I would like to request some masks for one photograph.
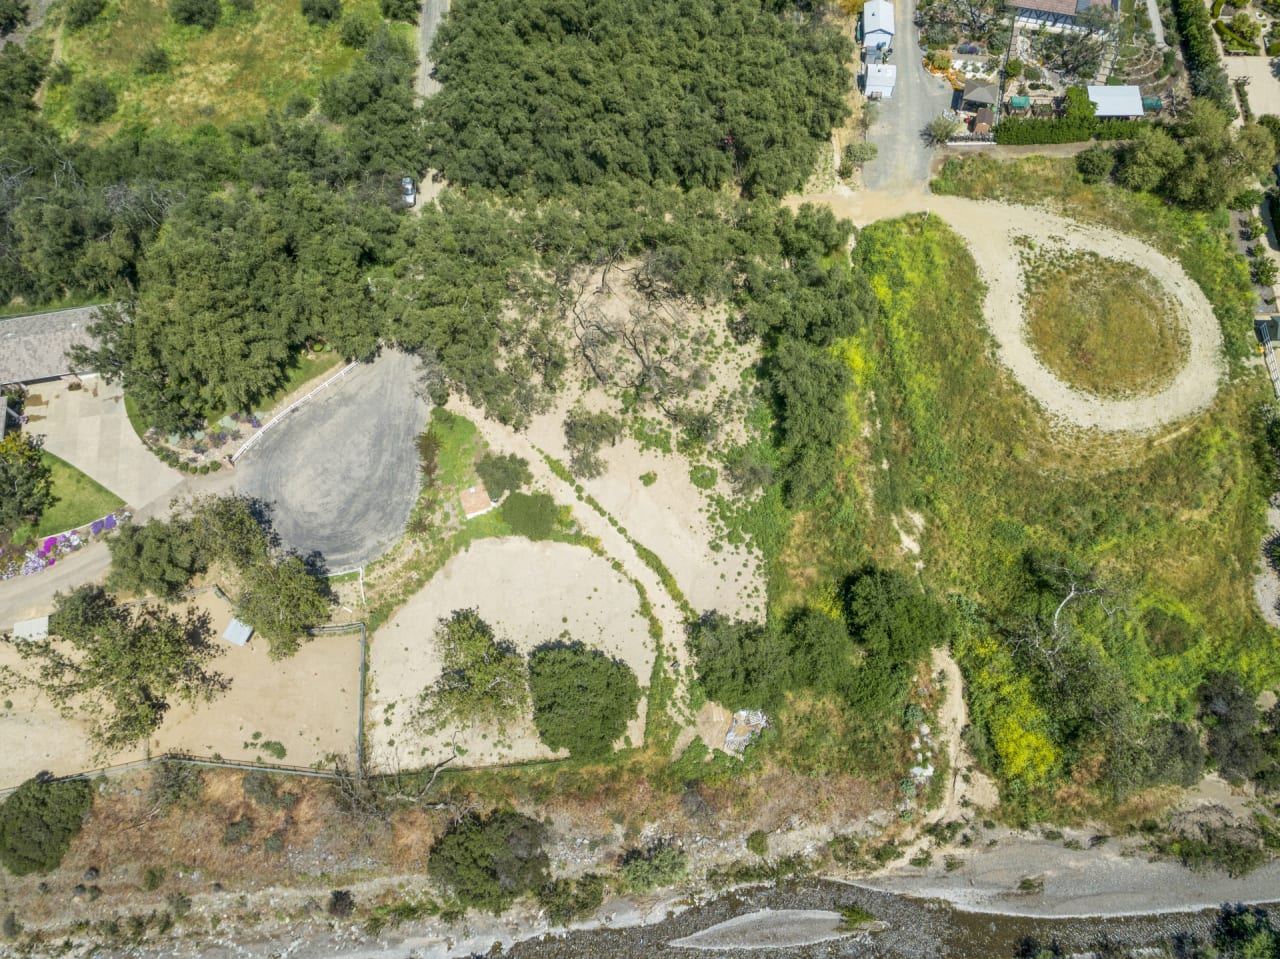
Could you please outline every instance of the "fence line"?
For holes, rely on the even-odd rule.
[[[157,757],[111,765],[77,773],[52,777],[56,781],[90,780],[100,775],[113,775],[147,768],[158,763],[170,762],[214,768],[242,769],[329,779],[339,778],[336,772],[278,763],[266,763],[206,757],[180,751],[169,751]],[[367,680],[368,645],[366,624],[362,621],[352,623],[334,624],[317,627],[309,631],[312,636],[344,634],[359,631],[361,644],[359,681],[357,739],[357,759],[354,775],[358,778],[364,778],[365,728],[364,718]],[[188,597],[211,590],[225,600],[226,596],[217,584],[213,584],[185,591],[180,595]],[[0,788],[0,798],[7,796],[20,787]]]
[[[351,363],[320,385],[276,415],[266,423],[235,453],[230,458],[232,463],[236,462],[258,439],[283,418],[359,365],[357,361]]]
[[[1262,343],[1265,362],[1277,399],[1280,399],[1280,367],[1278,367],[1269,330],[1269,321],[1265,320],[1256,324],[1256,328],[1259,332]]]

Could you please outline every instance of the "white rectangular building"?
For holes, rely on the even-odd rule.
[[[1095,114],[1098,118],[1141,118],[1144,114],[1141,92],[1137,85],[1130,86],[1087,86],[1087,93],[1089,100],[1094,103],[1096,109]]]
[[[896,81],[896,66],[891,64],[868,64],[864,87],[864,94],[869,99],[891,99]]]
[[[889,0],[867,0],[863,8],[863,48],[868,49],[887,48],[891,46],[895,31],[894,10]]]

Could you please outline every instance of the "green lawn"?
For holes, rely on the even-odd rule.
[[[47,452],[42,452],[43,459],[52,469],[53,491],[57,501],[42,516],[34,531],[36,538],[44,537],[87,525],[124,505],[124,501],[70,464]]]
[[[179,26],[169,18],[167,0],[108,0],[105,10],[92,24],[78,31],[60,30],[56,55],[71,68],[74,77],[102,77],[117,94],[120,107],[109,127],[136,123],[186,129],[208,122],[222,124],[241,118],[259,118],[270,109],[279,109],[296,92],[315,97],[322,81],[347,70],[357,52],[339,45],[337,25],[324,29],[311,26],[301,15],[298,0],[257,0],[251,13],[239,13],[224,3],[221,21],[211,30]],[[69,132],[79,128],[69,109],[70,85],[48,88],[43,105],[45,115],[58,127]],[[135,67],[141,52],[154,43],[165,49],[174,64],[167,75],[141,76]],[[344,0],[343,14],[364,17],[371,25],[381,21],[377,0]]]

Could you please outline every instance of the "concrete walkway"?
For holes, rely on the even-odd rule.
[[[109,385],[98,376],[85,376],[83,389],[70,390],[65,382],[36,385],[30,389],[26,411],[29,418],[27,432],[46,435],[45,447],[49,452],[70,463],[136,508],[172,493],[183,477],[148,451],[132,428],[124,409],[123,394],[119,384]]]

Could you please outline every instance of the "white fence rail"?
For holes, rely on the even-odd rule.
[[[1258,324],[1262,339],[1264,359],[1277,397],[1280,400],[1280,367],[1277,363],[1271,338],[1269,332],[1269,323],[1263,322]]]
[[[259,438],[286,416],[319,393],[344,376],[357,366],[359,362],[352,362],[320,385],[276,415],[251,436],[241,448],[230,457],[232,464],[236,462],[242,455],[256,443]]]

